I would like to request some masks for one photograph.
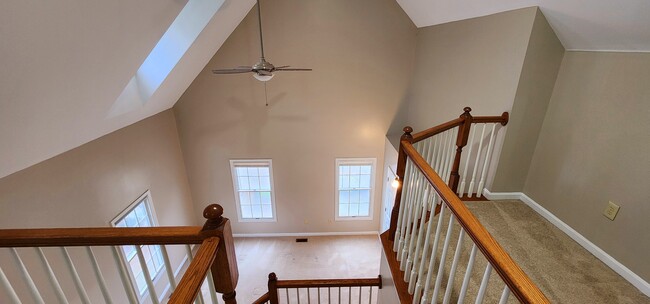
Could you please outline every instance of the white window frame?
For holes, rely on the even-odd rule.
[[[354,220],[368,221],[373,220],[374,203],[374,199],[376,188],[375,182],[376,172],[376,158],[336,158],[335,165],[335,221],[356,221]],[[369,194],[370,195],[369,202],[369,216],[339,216],[339,204],[340,186],[339,177],[340,173],[339,170],[341,165],[371,165],[370,189]]]
[[[230,162],[232,181],[234,194],[237,206],[238,222],[277,222],[277,217],[273,174],[272,159],[232,159]],[[269,170],[271,199],[271,206],[273,215],[272,218],[243,218],[242,216],[240,199],[238,185],[239,180],[236,172],[236,168],[238,165],[255,166],[268,166]]]
[[[147,191],[130,204],[130,205],[116,216],[110,223],[112,227],[117,227],[117,224],[121,221],[139,205],[143,201],[148,213],[149,219],[152,227],[159,226],[153,204],[150,191],[148,189]],[[122,248],[118,248],[118,253],[120,257],[120,260],[123,266],[128,272],[131,285],[140,302],[142,302],[149,297],[148,286],[141,293],[139,290],[136,282],[136,278],[130,266]],[[155,270],[157,271],[152,281],[155,285],[162,277],[166,267],[163,261],[162,268]],[[147,265],[141,265],[141,267],[145,267]],[[148,245],[152,247],[157,245]],[[137,252],[135,257],[137,260]]]

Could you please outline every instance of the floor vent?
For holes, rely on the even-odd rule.
[[[308,238],[296,238],[296,242],[308,242]]]

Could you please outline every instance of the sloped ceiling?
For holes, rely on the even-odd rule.
[[[504,11],[533,6],[539,6],[566,49],[573,50],[650,51],[650,0],[621,0],[617,1],[605,0],[580,1],[576,0],[497,0],[493,1],[473,0],[396,0],[413,21],[417,27],[422,27],[487,15]]]
[[[182,59],[147,103],[125,114],[114,117],[108,115],[111,107],[149,53],[185,5],[187,0],[61,0],[57,1],[0,1],[0,112],[0,177],[6,176],[169,108],[173,105],[254,4],[255,0],[227,0],[221,7]]]
[[[172,107],[185,90],[225,40],[253,6],[255,0],[227,0],[187,52],[147,103],[127,113],[114,117],[109,115],[111,107],[143,61],[184,6],[188,0],[77,0],[29,1],[0,1],[0,109],[0,178],[52,157],[116,130]],[[567,49],[650,51],[650,0],[624,0],[620,1],[506,0],[487,1],[473,0],[396,0],[419,28],[420,27],[480,16],[523,7],[539,5]]]

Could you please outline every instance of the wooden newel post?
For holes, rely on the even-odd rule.
[[[414,140],[411,134],[413,130],[409,125],[403,128],[404,133],[401,137],[400,142],[400,147],[398,153],[398,157],[396,173],[397,177],[399,180],[399,185],[396,191],[395,202],[393,208],[391,212],[391,217],[389,231],[389,239],[393,242],[395,239],[395,235],[397,228],[397,221],[399,214],[399,210],[401,201],[402,187],[404,179],[406,164],[407,160],[407,156],[403,149],[403,141],[410,143]]]
[[[278,304],[279,300],[277,290],[277,277],[275,273],[270,273],[268,276],[268,288],[269,300],[270,304]]]
[[[467,144],[473,118],[470,113],[472,109],[469,107],[464,107],[464,113],[460,115],[460,118],[463,118],[463,123],[459,127],[459,131],[457,137],[456,144],[457,148],[452,168],[450,174],[449,186],[454,192],[458,192],[459,178],[460,180],[459,169],[460,163],[463,149]],[[463,196],[460,193],[459,196]]]
[[[238,270],[232,233],[231,225],[229,219],[223,217],[223,208],[217,204],[211,204],[204,209],[203,215],[206,221],[201,232],[208,232],[212,233],[216,232],[220,239],[215,259],[211,268],[211,272],[214,280],[214,286],[216,291],[223,294],[223,299],[226,304],[236,304],[236,294],[235,290],[238,282]]]

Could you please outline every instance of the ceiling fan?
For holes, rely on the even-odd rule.
[[[253,75],[257,80],[265,82],[271,80],[274,76],[273,72],[284,71],[312,71],[312,69],[302,68],[292,68],[289,66],[279,66],[277,67],[265,60],[261,18],[261,10],[259,0],[257,0],[258,20],[261,54],[260,61],[252,66],[241,66],[231,69],[221,69],[211,70],[215,74],[228,74],[253,73]]]

